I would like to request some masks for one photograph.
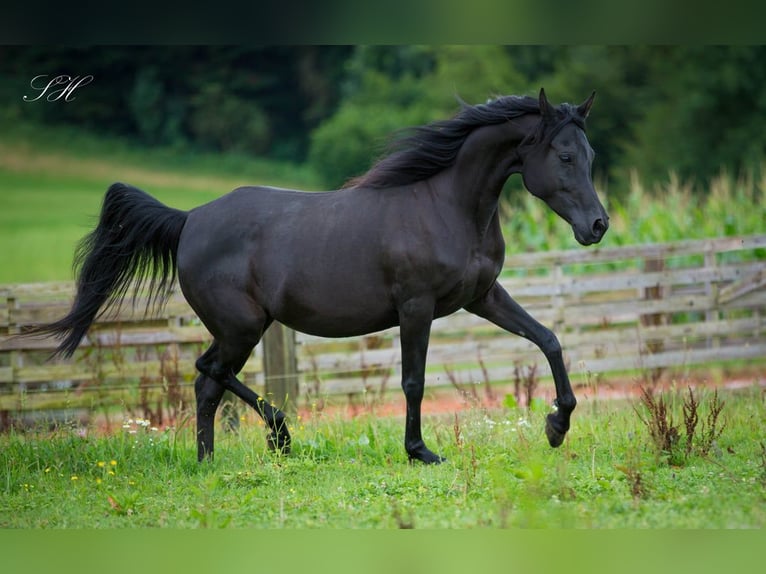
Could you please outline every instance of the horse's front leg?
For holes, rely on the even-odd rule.
[[[467,306],[467,310],[490,321],[508,331],[526,338],[539,347],[546,357],[550,365],[556,388],[556,411],[548,415],[546,425],[547,438],[552,447],[560,446],[570,425],[570,416],[576,405],[576,401],[563,360],[561,345],[552,331],[542,325],[527,313],[499,284],[495,283],[488,293],[481,299]]]
[[[406,399],[405,448],[410,460],[418,460],[429,464],[443,462],[445,459],[428,449],[423,441],[421,429],[421,405],[424,393],[426,356],[429,342],[431,322],[433,318],[434,306],[432,300],[412,299],[399,306],[399,314],[402,356],[402,386]]]

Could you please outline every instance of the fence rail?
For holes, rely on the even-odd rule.
[[[766,234],[649,245],[509,255],[500,281],[517,301],[559,335],[572,376],[587,373],[596,375],[633,369],[652,370],[730,360],[757,360],[766,358]],[[0,286],[0,390],[0,412],[9,413],[39,409],[155,404],[169,396],[180,402],[188,401],[195,374],[194,361],[210,342],[210,336],[178,292],[174,293],[159,317],[146,318],[141,311],[146,300],[137,297],[134,308],[127,302],[115,316],[98,321],[72,360],[45,362],[57,343],[49,338],[34,339],[17,337],[27,326],[64,316],[72,302],[73,284],[57,283]],[[323,339],[302,334],[280,335],[279,343],[266,341],[256,349],[242,371],[246,384],[273,389],[277,396],[283,380],[303,398],[374,390],[397,385],[401,359],[397,328],[366,336],[343,339]],[[548,367],[538,349],[522,338],[513,336],[464,311],[434,321],[428,358],[427,385],[510,381],[518,364],[537,364],[539,375],[548,375]]]

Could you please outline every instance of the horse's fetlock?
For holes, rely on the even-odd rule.
[[[572,395],[564,397],[557,398],[555,402],[557,409],[563,412],[570,413],[574,410],[577,404],[576,398]]]

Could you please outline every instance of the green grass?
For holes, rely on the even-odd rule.
[[[263,427],[248,415],[238,435],[219,430],[215,462],[198,465],[190,417],[175,429],[155,430],[132,422],[108,437],[76,428],[60,428],[54,432],[13,433],[0,436],[0,528],[228,527],[305,528],[469,528],[478,527],[567,528],[761,528],[766,526],[766,396],[761,388],[755,388],[723,394],[725,429],[708,456],[693,454],[676,467],[665,456],[657,452],[636,412],[639,403],[580,401],[568,439],[559,450],[549,448],[543,433],[544,411],[471,409],[455,417],[427,417],[424,429],[426,440],[449,461],[436,467],[408,463],[401,444],[403,424],[399,419],[362,416],[350,421],[316,415],[292,422],[294,452],[285,458],[266,451]],[[671,404],[680,409],[680,395],[672,395]],[[702,412],[710,395],[701,393]]]

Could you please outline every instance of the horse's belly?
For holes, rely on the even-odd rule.
[[[357,315],[353,316],[330,312],[319,315],[305,315],[301,317],[291,314],[286,317],[277,319],[292,329],[306,334],[323,337],[336,338],[359,336],[383,330],[398,325],[398,318],[396,313],[392,312],[378,316]]]
[[[320,297],[318,292],[309,288],[283,293],[278,305],[270,311],[276,320],[300,332],[323,337],[344,337],[357,336],[385,329],[398,324],[398,316],[394,307],[383,302],[387,299],[379,295],[367,297],[359,293],[353,293],[345,289],[337,289],[326,296]]]

